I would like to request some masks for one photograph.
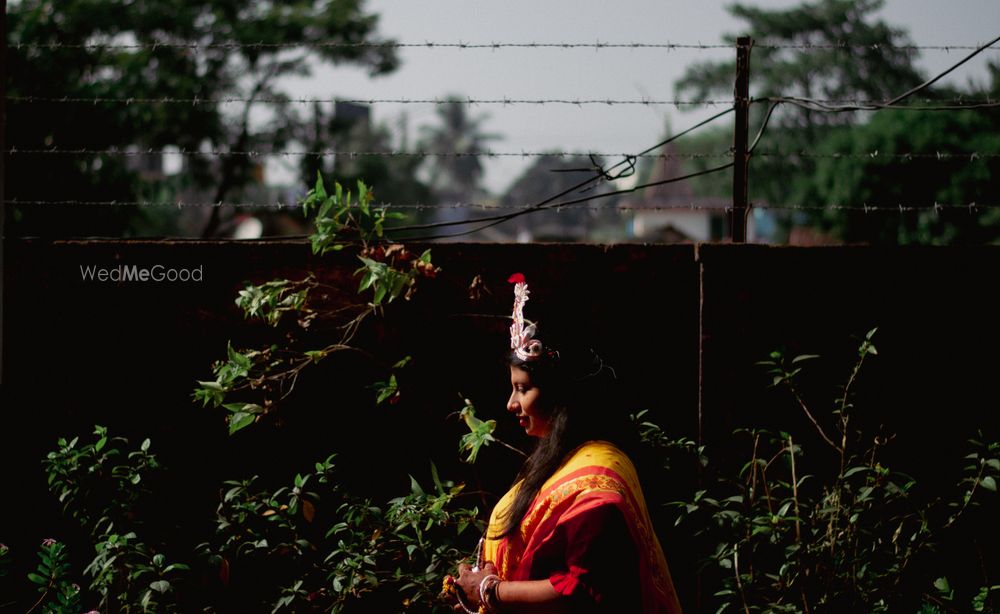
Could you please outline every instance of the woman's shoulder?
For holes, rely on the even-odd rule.
[[[592,440],[582,444],[568,454],[564,463],[556,473],[558,475],[570,475],[595,470],[602,472],[611,471],[631,482],[635,478],[636,472],[634,465],[628,455],[612,442],[601,440]]]
[[[595,463],[616,462],[624,462],[631,465],[632,461],[624,451],[614,443],[604,440],[591,440],[582,444],[572,451],[567,457],[567,462],[580,461]]]

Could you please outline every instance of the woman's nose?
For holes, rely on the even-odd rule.
[[[511,412],[516,412],[518,408],[517,403],[515,399],[515,395],[512,393],[507,403],[506,409]]]

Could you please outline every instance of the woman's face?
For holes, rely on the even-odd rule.
[[[550,430],[550,422],[539,401],[539,389],[534,385],[528,372],[516,366],[510,366],[512,392],[507,405],[508,410],[516,415],[521,426],[529,436],[544,437],[548,435]]]

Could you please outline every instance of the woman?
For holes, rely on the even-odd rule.
[[[459,565],[459,578],[445,579],[459,598],[458,610],[486,612],[568,611],[680,613],[680,609],[665,559],[652,527],[631,460],[612,442],[628,426],[609,391],[612,372],[592,351],[574,352],[567,347],[550,347],[538,338],[535,324],[525,325],[522,311],[529,294],[523,275],[517,273],[508,280],[516,285],[509,361],[512,391],[507,407],[528,435],[539,439],[512,489],[503,496],[492,512],[482,552],[483,568]]]

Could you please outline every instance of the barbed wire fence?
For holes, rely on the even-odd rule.
[[[1000,203],[879,202],[777,203],[750,202],[747,195],[751,158],[784,160],[863,159],[972,165],[1000,158],[1000,152],[951,149],[944,151],[876,151],[830,152],[758,148],[777,107],[790,106],[818,113],[874,112],[891,109],[919,112],[955,112],[998,108],[1000,100],[917,98],[916,95],[981,52],[1000,49],[997,38],[984,45],[908,45],[902,46],[856,45],[847,40],[833,44],[783,44],[745,39],[733,44],[691,44],[667,42],[506,42],[312,43],[197,43],[172,41],[133,43],[113,40],[84,43],[7,43],[6,10],[2,13],[4,39],[0,45],[0,64],[6,68],[9,49],[33,53],[62,52],[146,52],[154,56],[164,49],[195,55],[218,50],[346,49],[387,48],[434,52],[446,51],[503,53],[508,50],[647,50],[671,52],[682,50],[734,50],[742,58],[735,80],[742,90],[731,99],[675,100],[656,98],[482,97],[448,98],[333,98],[275,95],[197,97],[176,95],[138,96],[76,96],[8,95],[5,78],[0,81],[0,119],[6,120],[8,105],[41,105],[55,113],[72,114],[79,107],[140,107],[150,112],[165,106],[200,108],[229,105],[320,105],[346,103],[361,105],[415,105],[520,106],[570,108],[598,107],[647,108],[720,108],[713,116],[638,152],[609,152],[598,146],[586,151],[532,151],[528,150],[436,151],[418,148],[339,149],[334,147],[264,148],[253,146],[142,146],[136,143],[45,143],[6,145],[5,122],[0,120],[0,150],[4,150],[0,178],[0,271],[2,267],[7,208],[63,206],[91,208],[190,209],[270,211],[297,210],[297,203],[172,198],[126,199],[8,199],[5,183],[8,160],[26,156],[83,161],[110,158],[142,159],[146,157],[213,158],[223,163],[240,157],[248,160],[305,158],[374,159],[590,159],[593,168],[571,169],[584,173],[585,178],[537,202],[514,204],[499,202],[391,202],[382,204],[406,211],[457,211],[479,213],[473,217],[392,228],[392,239],[430,240],[468,236],[526,215],[547,211],[609,211],[608,205],[598,202],[705,175],[733,171],[733,202],[724,204],[694,200],[665,203],[624,201],[613,204],[616,212],[638,214],[658,212],[696,211],[728,216],[732,241],[745,241],[748,216],[752,208],[789,212],[856,212],[898,215],[962,211],[970,215],[1000,209]],[[776,51],[871,51],[968,53],[949,69],[913,89],[887,101],[828,99],[787,96],[755,100],[749,97],[749,53],[753,47]],[[666,145],[731,114],[736,114],[733,147],[723,151],[677,152]],[[601,192],[594,190],[594,184],[610,184],[634,175],[639,160],[713,162],[702,170]],[[749,109],[754,105],[768,105],[754,140],[750,140]],[[3,316],[3,284],[0,280],[0,320]],[[0,333],[0,362],[3,355],[3,337]]]
[[[6,105],[48,105],[62,113],[79,105],[156,106],[164,105],[213,106],[232,104],[305,105],[347,103],[362,105],[486,105],[672,107],[676,108],[723,107],[722,111],[686,130],[636,153],[589,151],[509,151],[447,152],[416,149],[375,151],[328,148],[276,149],[201,147],[79,146],[3,147],[5,159],[19,156],[140,158],[147,156],[172,157],[206,156],[222,159],[241,157],[250,159],[318,157],[355,158],[567,158],[588,157],[595,162],[586,179],[541,201],[517,205],[483,202],[438,203],[394,202],[385,205],[404,210],[465,209],[496,213],[471,219],[407,226],[394,229],[399,237],[403,231],[434,231],[455,226],[476,226],[458,233],[425,235],[415,238],[430,239],[465,236],[536,211],[569,209],[599,211],[608,209],[593,201],[734,169],[734,203],[724,206],[696,202],[640,205],[619,202],[617,211],[707,210],[731,216],[732,241],[745,240],[745,220],[751,208],[793,211],[824,210],[888,212],[964,210],[973,213],[1000,207],[997,203],[830,203],[821,205],[749,203],[738,197],[749,179],[749,161],[752,156],[793,159],[867,159],[951,161],[969,164],[1000,158],[1000,152],[959,151],[927,152],[878,152],[756,151],[774,110],[784,104],[822,113],[837,113],[891,109],[914,111],[952,111],[1000,108],[1000,100],[960,98],[945,100],[914,96],[983,51],[1000,49],[995,39],[984,45],[901,45],[890,49],[915,53],[927,50],[947,52],[971,51],[955,65],[916,88],[887,101],[776,97],[752,100],[747,92],[732,99],[672,100],[649,98],[528,98],[514,97],[474,98],[335,98],[283,96],[157,97],[101,96],[86,97],[18,95],[4,96]],[[89,43],[16,43],[9,48],[40,53],[48,51],[142,51],[152,53],[170,49],[195,54],[213,50],[315,48],[379,48],[500,52],[511,49],[613,50],[648,49],[669,51],[734,49],[733,45],[630,42],[416,42],[246,43],[242,42],[198,43],[169,41],[149,43],[108,41]],[[3,199],[3,205],[41,207],[48,205],[167,208],[236,208],[256,210],[295,209],[296,203],[162,200],[85,200]],[[639,159],[720,160],[724,162],[698,172],[582,197],[569,196],[597,182],[613,182],[633,174]],[[737,132],[732,149],[713,152],[677,152],[664,149],[667,144],[732,112],[737,112]],[[741,39],[734,48],[748,54],[752,47],[775,50],[886,50],[890,46],[856,45],[846,41],[835,44],[779,44]],[[747,114],[751,105],[770,105],[752,145],[747,141]],[[617,158],[617,164],[602,164],[597,161]],[[748,73],[734,76],[749,81]],[[749,71],[748,61],[739,69]]]

